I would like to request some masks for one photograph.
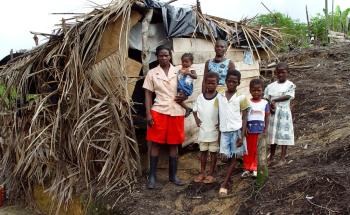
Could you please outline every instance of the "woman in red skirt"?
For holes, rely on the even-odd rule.
[[[147,187],[154,190],[156,182],[156,172],[159,154],[161,145],[169,145],[169,181],[177,185],[183,185],[183,182],[176,177],[177,165],[177,147],[184,142],[184,109],[178,104],[186,99],[177,95],[177,74],[178,70],[170,63],[170,49],[164,46],[159,46],[156,50],[156,54],[159,64],[159,65],[147,73],[143,86],[145,90],[145,100],[147,123],[148,123],[146,140],[151,141],[150,168],[149,177]],[[155,93],[156,97],[153,106],[152,94]]]

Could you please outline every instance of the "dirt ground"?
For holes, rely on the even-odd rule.
[[[191,181],[199,171],[198,151],[187,151],[180,159],[179,177],[188,181],[187,186],[179,188],[168,183],[166,169],[159,169],[159,188],[151,191],[145,188],[146,179],[142,179],[136,187],[137,191],[127,197],[122,205],[115,213],[126,214],[242,214],[350,214],[350,99],[350,45],[340,45],[326,48],[312,48],[304,50],[295,50],[280,57],[291,64],[290,79],[297,85],[293,111],[296,136],[296,145],[288,151],[288,164],[281,166],[274,166],[269,169],[269,179],[263,188],[259,190],[255,188],[253,179],[241,179],[240,174],[242,170],[238,169],[232,178],[233,182],[230,195],[225,198],[219,198],[218,191],[221,182],[225,174],[226,164],[219,164],[217,171],[218,182],[211,185],[197,184]]]
[[[302,50],[295,50],[280,57],[291,64],[290,79],[296,84],[296,98],[293,103],[293,112],[296,137],[296,145],[289,148],[287,160],[288,164],[269,168],[269,181],[258,191],[254,184],[254,180],[250,178],[244,179],[240,178],[241,169],[237,169],[232,179],[232,185],[229,196],[221,199],[218,195],[218,190],[224,176],[227,165],[219,162],[216,175],[219,182],[209,185],[193,183],[192,180],[199,170],[198,149],[187,149],[180,159],[179,177],[189,183],[183,187],[176,187],[168,182],[166,165],[162,165],[158,172],[159,186],[154,190],[145,189],[146,177],[141,178],[139,183],[135,185],[135,191],[124,198],[123,202],[113,209],[109,209],[97,214],[132,214],[136,215],[161,214],[196,214],[200,215],[211,214],[341,214],[350,214],[350,88],[350,45],[339,45],[326,48],[313,48]],[[0,209],[0,214],[4,214]]]

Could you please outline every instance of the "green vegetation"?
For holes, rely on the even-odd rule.
[[[303,23],[298,20],[294,20],[287,15],[283,14],[279,12],[274,13],[266,14],[258,16],[254,19],[253,23],[259,25],[269,26],[281,28],[281,32],[283,33],[284,39],[279,45],[282,50],[287,50],[289,46],[296,47],[306,47],[310,45],[310,41],[307,23]],[[343,12],[338,5],[334,12],[334,17],[332,20],[332,12],[329,13],[328,23],[329,29],[335,31],[340,32],[344,32],[349,34],[350,30],[349,22],[347,22],[347,18],[350,14],[350,8],[346,8]],[[328,39],[326,35],[326,23],[325,14],[318,13],[314,16],[310,18],[310,32],[317,44],[324,44],[328,43]]]

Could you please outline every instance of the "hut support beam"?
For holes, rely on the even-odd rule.
[[[141,54],[142,61],[142,65],[143,77],[144,75],[145,77],[149,70],[149,63],[151,55],[150,51],[150,47],[148,39],[149,39],[149,28],[150,24],[153,14],[153,9],[148,9],[143,20],[142,21],[142,56]],[[148,162],[147,161],[149,167],[149,158],[150,158],[152,142],[151,141],[147,141],[148,154],[147,158]]]
[[[143,75],[145,76],[149,70],[149,61],[151,56],[150,53],[150,47],[148,39],[149,37],[149,28],[150,24],[153,14],[153,9],[149,9],[146,13],[144,18],[142,22],[142,65]]]

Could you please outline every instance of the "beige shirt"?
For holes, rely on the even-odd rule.
[[[144,81],[143,88],[155,92],[156,96],[152,109],[153,110],[160,113],[172,116],[184,116],[184,109],[178,104],[174,100],[177,93],[177,75],[178,69],[171,65],[168,72],[168,76],[166,76],[162,68],[158,64],[158,66],[148,72],[146,76]]]

